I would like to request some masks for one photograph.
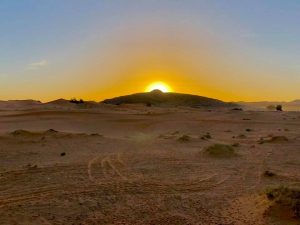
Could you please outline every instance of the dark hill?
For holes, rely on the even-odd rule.
[[[138,93],[104,100],[102,103],[118,105],[123,104],[143,104],[147,105],[166,106],[178,106],[199,107],[233,107],[238,105],[233,103],[228,103],[215,99],[194,95],[189,94],[175,93],[171,92],[167,93],[164,93],[158,90],[155,90],[151,92],[142,93]]]

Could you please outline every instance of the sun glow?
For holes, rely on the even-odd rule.
[[[148,86],[147,87],[145,90],[145,92],[150,92],[154,90],[159,90],[163,92],[171,92],[172,90],[170,86],[163,82],[156,82],[152,83]]]

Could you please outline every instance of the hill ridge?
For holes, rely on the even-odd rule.
[[[230,107],[237,106],[237,104],[224,102],[220,100],[212,98],[191,94],[171,92],[162,92],[158,90],[154,90],[149,92],[136,93],[117,97],[103,100],[101,103],[112,104],[116,105],[125,104],[138,104],[155,105],[159,106],[163,105],[170,106],[180,106],[201,107],[205,106],[208,107],[215,107],[226,106]]]

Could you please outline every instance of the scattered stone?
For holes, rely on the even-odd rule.
[[[240,144],[239,143],[235,143],[231,145],[234,147],[240,147]]]
[[[29,170],[33,169],[37,169],[39,167],[36,165],[31,165],[31,163],[30,163],[25,166],[23,167]]]
[[[246,137],[246,135],[242,134],[241,134],[236,137],[240,139],[245,139]]]
[[[276,174],[270,171],[267,170],[262,174],[266,177],[274,177]]]
[[[91,136],[95,136],[96,138],[96,136],[100,137],[104,136],[97,133],[93,133],[91,134],[89,135]]]
[[[212,137],[208,131],[207,133],[200,138],[203,140],[213,139],[212,138]]]
[[[231,110],[236,111],[243,111],[243,109],[241,108],[234,108]]]

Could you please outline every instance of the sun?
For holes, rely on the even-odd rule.
[[[149,84],[145,90],[145,92],[150,92],[154,90],[159,90],[163,92],[170,92],[172,91],[171,87],[167,84],[163,82],[159,81],[157,82],[151,83],[150,86]]]

